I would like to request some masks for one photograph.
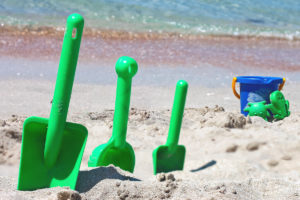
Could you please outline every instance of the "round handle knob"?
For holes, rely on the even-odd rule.
[[[132,58],[130,57],[124,56],[119,58],[116,64],[116,71],[119,77],[127,78],[131,78],[136,74],[138,69],[138,65],[136,61]]]

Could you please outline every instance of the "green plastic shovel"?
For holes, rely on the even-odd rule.
[[[136,73],[138,69],[138,66],[135,60],[129,57],[122,57],[117,60],[116,66],[116,71],[118,76],[117,83],[117,87],[115,107],[115,111],[114,115],[112,136],[108,142],[97,147],[94,150],[90,156],[88,163],[88,167],[106,166],[110,164],[117,166],[126,171],[133,172],[135,164],[135,155],[132,146],[128,143],[126,141],[127,126],[129,110],[132,78]]]
[[[170,123],[168,136],[166,144],[158,147],[154,150],[152,155],[153,157],[153,162],[154,174],[162,172],[168,172],[178,170],[182,170],[184,165],[185,155],[185,147],[182,145],[178,145],[178,143],[184,110],[187,91],[188,87],[188,83],[182,79],[177,82],[176,88],[173,106]]]
[[[57,77],[51,111],[49,119],[37,117],[30,117],[25,120],[23,128],[21,155],[18,183],[18,190],[31,190],[50,187],[61,186],[68,186],[72,189],[75,189],[78,174],[83,153],[87,137],[87,130],[83,125],[66,122],[68,110],[77,62],[84,23],[83,18],[78,14],[73,14],[68,17],[66,30],[63,43],[61,57]]]

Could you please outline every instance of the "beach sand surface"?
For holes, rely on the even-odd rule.
[[[156,147],[165,143],[167,136],[175,86],[133,85],[130,112],[127,135],[127,140],[133,147],[136,157],[135,172],[131,174],[113,166],[94,168],[88,168],[87,163],[89,156],[95,147],[108,141],[111,135],[114,109],[115,91],[115,85],[83,84],[75,83],[69,110],[68,121],[82,124],[88,128],[89,132],[88,139],[81,166],[76,191],[65,188],[54,188],[31,191],[16,191],[21,143],[23,120],[30,116],[49,117],[54,86],[53,81],[12,79],[0,82],[0,94],[1,98],[0,109],[0,170],[0,199],[6,200],[17,199],[176,199],[300,199],[300,153],[300,107],[295,103],[300,101],[300,95],[296,93],[299,83],[287,83],[283,91],[285,96],[290,102],[291,115],[283,120],[270,123],[258,117],[246,118],[239,113],[239,101],[233,96],[229,82],[228,87],[207,87],[195,84],[190,86],[188,93],[179,143],[186,147],[186,154],[184,170],[153,175],[152,152]]]

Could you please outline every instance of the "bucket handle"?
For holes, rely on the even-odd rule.
[[[235,85],[236,85],[237,78],[235,76],[232,81],[232,89],[235,96],[239,99],[240,99],[240,95],[237,93]]]
[[[239,99],[240,99],[240,95],[237,93],[235,85],[236,85],[237,78],[235,76],[232,81],[232,89],[235,96]],[[285,83],[286,79],[284,78],[283,77],[283,82],[280,84],[278,89],[279,91],[282,90],[283,87]]]
[[[277,90],[281,91],[285,83],[286,79],[284,78],[283,77],[283,82],[279,85],[279,89]]]

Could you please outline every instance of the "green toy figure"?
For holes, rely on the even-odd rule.
[[[249,112],[248,116],[257,116],[261,117],[265,120],[267,121],[269,120],[271,116],[267,109],[266,101],[261,101],[263,102],[258,102],[248,103],[248,108],[247,106],[244,110],[245,112]]]
[[[281,91],[273,91],[275,92],[271,93],[270,98],[271,104],[267,105],[268,109],[272,112],[274,118],[279,120],[284,119],[284,118],[289,116],[290,115],[289,106],[289,101],[284,99],[286,98],[284,96]]]
[[[267,121],[271,121],[273,119],[271,118],[278,120],[284,119],[284,118],[289,116],[290,115],[289,106],[289,101],[285,99],[284,95],[279,91],[278,90],[273,92],[270,95],[270,100],[271,104],[266,104],[266,101],[250,103],[248,103],[248,108],[247,106],[244,110],[245,112],[249,112],[249,116],[257,116],[261,117],[265,120]],[[272,117],[270,113],[270,111],[272,113]]]

